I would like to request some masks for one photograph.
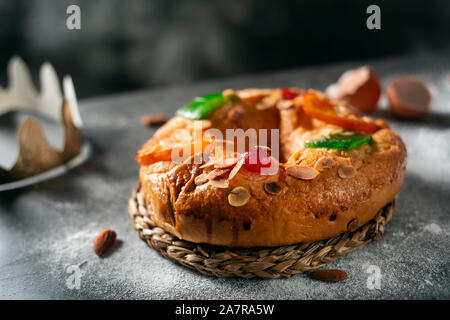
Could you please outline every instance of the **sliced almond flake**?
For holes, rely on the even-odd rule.
[[[195,137],[195,129],[200,129],[203,131],[213,126],[211,121],[206,119],[207,120],[194,120],[190,122],[187,124],[185,129],[194,134],[194,139]]]
[[[292,154],[289,158],[287,162],[288,163],[295,163],[298,159],[302,153],[303,151],[303,149],[299,149],[299,150]]]
[[[277,105],[276,105],[279,110],[283,110],[288,109],[295,106],[292,100],[282,100],[278,102]]]
[[[311,180],[315,178],[319,175],[320,172],[313,168],[309,167],[305,167],[296,165],[297,166],[293,166],[286,168],[287,174],[295,178],[303,180]]]
[[[228,158],[218,161],[214,164],[214,168],[220,168],[218,169],[224,168],[228,168],[235,165],[238,161],[238,158],[234,157],[230,157],[232,158]]]
[[[215,169],[208,173],[208,178],[209,180],[213,180],[224,177],[225,175],[231,171],[229,168],[224,168],[226,169]]]
[[[209,158],[208,162],[199,167],[201,168],[205,168],[214,166],[217,163],[219,163],[225,160],[226,160],[225,155],[222,153],[215,154],[211,153],[210,154],[206,154],[206,157]]]
[[[229,186],[229,181],[226,179],[220,179],[216,180],[211,180],[208,182],[212,185],[211,186],[218,188],[228,188]]]
[[[238,207],[245,205],[249,200],[250,198],[250,194],[247,189],[241,186],[235,188],[229,193],[228,197],[228,201],[231,206]]]
[[[237,94],[239,98],[243,100],[251,99],[255,99],[261,98],[270,94],[272,90],[268,89],[258,89],[254,88],[252,89],[246,89],[237,91]]]
[[[376,119],[375,121],[375,125],[376,124],[381,127],[384,128],[389,128],[389,126],[385,120],[383,119]]]
[[[152,145],[154,146],[149,146],[140,152],[143,155],[150,155],[156,153],[162,153],[170,151],[174,149],[174,147],[166,145]]]
[[[327,169],[334,167],[335,163],[336,163],[335,160],[330,157],[324,157],[326,156],[319,158],[316,162],[314,166],[314,168],[318,170]]]
[[[265,97],[259,102],[255,106],[257,110],[264,110],[275,107],[276,104],[278,100],[277,97],[271,95],[266,97]]]
[[[203,173],[195,177],[194,181],[196,185],[200,185],[206,183],[208,181],[208,177],[206,176],[209,176],[205,173]]]
[[[353,166],[345,165],[340,165],[338,169],[338,174],[340,178],[346,179],[354,177],[356,174],[356,170]]]
[[[241,157],[237,162],[236,164],[231,171],[229,175],[228,180],[232,180],[237,174],[241,168],[245,161],[245,158]]]
[[[200,166],[201,169],[214,166],[214,165],[216,161],[214,158],[210,160],[206,163]]]

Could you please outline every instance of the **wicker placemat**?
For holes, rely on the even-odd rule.
[[[378,239],[383,235],[386,225],[390,220],[395,210],[395,200],[387,205],[369,222],[353,232],[347,232],[333,238],[314,242],[269,248],[245,249],[237,249],[194,243],[177,238],[161,228],[156,226],[149,213],[139,186],[135,186],[129,201],[129,211],[134,227],[141,239],[164,256],[189,268],[197,270],[203,274],[217,277],[268,278],[292,277],[306,271],[317,269],[362,246]]]

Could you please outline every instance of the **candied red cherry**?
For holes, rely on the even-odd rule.
[[[250,148],[248,152],[246,152],[242,155],[244,158],[244,162],[243,167],[247,170],[253,172],[261,173],[262,168],[271,168],[271,158],[269,152],[268,154],[268,149],[255,146],[255,147]]]
[[[297,97],[298,95],[298,94],[287,88],[281,88],[281,92],[282,92],[283,99],[287,100],[291,100]]]

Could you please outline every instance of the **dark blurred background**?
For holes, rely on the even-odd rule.
[[[395,55],[419,53],[425,51],[448,50],[450,46],[450,0],[372,1],[356,0],[348,1],[325,0],[311,1],[238,0],[174,0],[7,0],[0,0],[0,80],[3,87],[6,83],[6,63],[12,55],[19,54],[31,68],[35,77],[43,61],[51,61],[59,75],[69,74],[73,76],[78,95],[83,97],[165,85],[169,85],[246,73],[258,72],[332,63],[337,61],[385,57]],[[81,7],[81,30],[67,30],[66,25],[66,9],[72,3]],[[366,9],[372,3],[381,7],[381,30],[367,30],[366,25]]]

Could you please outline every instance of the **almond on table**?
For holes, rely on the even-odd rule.
[[[345,271],[336,269],[329,269],[327,270],[317,270],[310,273],[310,276],[315,279],[318,280],[330,282],[339,282],[344,280],[347,278],[347,274]]]
[[[110,229],[105,229],[99,233],[94,242],[94,250],[97,255],[100,256],[104,255],[113,245],[115,243],[117,235],[115,231]]]
[[[167,116],[163,114],[158,114],[160,113],[156,114],[148,114],[141,116],[141,118],[140,120],[142,125],[145,126],[159,125],[165,123],[167,120]]]

